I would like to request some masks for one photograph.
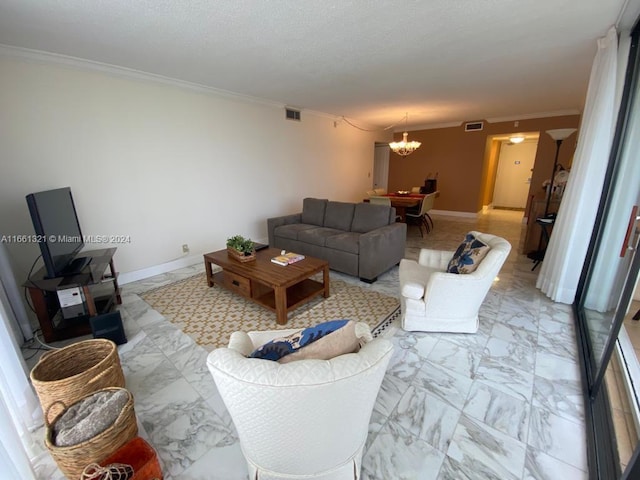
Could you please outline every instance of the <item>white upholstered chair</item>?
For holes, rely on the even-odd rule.
[[[403,259],[400,264],[399,275],[401,294],[402,328],[409,331],[427,331],[475,333],[478,328],[478,312],[494,280],[505,261],[511,249],[511,245],[506,239],[493,235],[474,231],[470,233],[488,245],[490,249],[475,271],[467,274],[447,273],[447,266],[453,255],[453,251],[421,249],[418,261]]]
[[[391,201],[390,197],[384,196],[383,196],[374,195],[370,196],[370,203],[373,204],[385,205],[390,207],[391,205]]]
[[[299,360],[283,364],[273,361],[245,357],[259,346],[274,338],[292,333],[297,330],[280,330],[267,332],[233,332],[228,348],[218,348],[208,355],[207,364],[237,430],[242,450],[248,464],[249,478],[263,480],[305,479],[326,480],[359,479],[361,461],[372,410],[393,349],[391,342],[384,339],[375,339],[363,346],[358,353],[341,355],[330,360]]]
[[[406,216],[407,223],[414,223],[418,224],[422,238],[424,236],[422,228],[423,226],[428,234],[433,227],[433,221],[428,213],[429,211],[433,209],[435,199],[437,194],[435,193],[428,194],[423,197],[419,206],[419,210],[414,212],[407,209]]]
[[[392,206],[390,197],[384,196],[379,196],[375,195],[370,197],[370,203],[373,204],[383,205],[391,207]],[[396,221],[402,221],[402,217],[400,215],[396,215]]]

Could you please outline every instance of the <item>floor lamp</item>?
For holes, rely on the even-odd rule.
[[[549,212],[549,208],[558,162],[559,152],[562,142],[578,129],[572,128],[566,129],[555,129],[545,131],[552,139],[556,141],[556,150],[550,182],[547,193],[545,207],[543,216],[536,219],[536,222],[541,228],[540,236],[538,244],[538,249],[527,256],[535,261],[532,271],[543,261],[549,241],[549,234],[547,228],[555,223],[555,217],[548,218]],[[542,248],[543,238],[546,242],[544,249]]]
[[[548,211],[552,193],[557,167],[560,147],[563,141],[574,133],[578,129],[572,128],[568,128],[564,129],[559,129],[547,130],[546,132],[552,139],[556,141],[556,150],[552,173],[550,179],[550,183],[548,189],[544,213],[544,217],[548,216]]]

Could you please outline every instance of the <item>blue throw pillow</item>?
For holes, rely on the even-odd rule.
[[[460,244],[449,263],[447,270],[448,273],[463,274],[471,273],[476,270],[481,261],[486,255],[490,249],[488,245],[478,239],[472,234],[468,232],[464,241]]]
[[[309,327],[284,337],[275,338],[261,346],[249,355],[250,358],[256,358],[277,361],[285,356],[295,352],[304,347],[344,327],[350,320],[332,320]]]

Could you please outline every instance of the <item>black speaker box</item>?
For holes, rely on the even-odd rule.
[[[110,313],[90,317],[90,324],[94,339],[95,338],[103,338],[111,340],[118,345],[127,343],[127,339],[124,330],[120,313],[118,310]]]

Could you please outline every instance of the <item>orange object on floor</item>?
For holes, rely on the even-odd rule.
[[[145,440],[138,436],[134,438],[123,446],[110,456],[100,462],[100,465],[105,466],[112,463],[119,463],[131,465],[133,469],[134,473],[130,480],[162,480],[163,477],[157,455],[155,451]]]

